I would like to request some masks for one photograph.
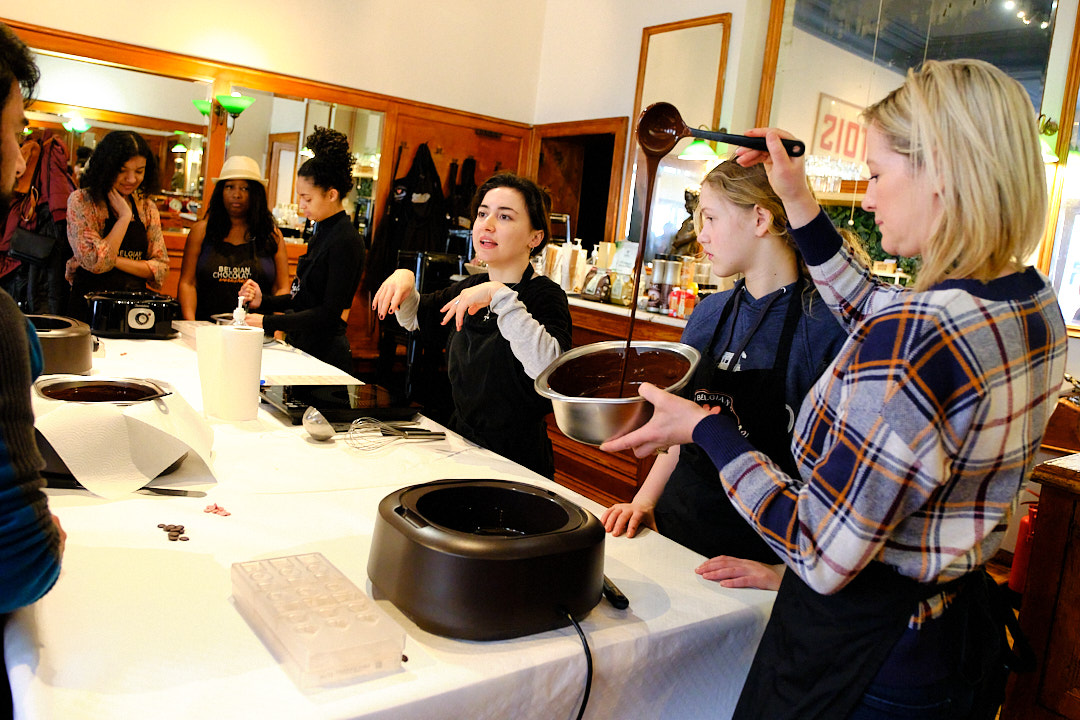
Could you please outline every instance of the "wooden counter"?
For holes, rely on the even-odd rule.
[[[164,284],[163,293],[176,298],[187,233],[182,231],[164,230],[163,234],[169,258],[169,271]],[[294,277],[298,258],[306,252],[307,244],[287,243],[288,262],[290,277]]]
[[[1035,672],[1012,675],[1006,701],[1000,716],[1004,720],[1040,720],[1059,719],[1080,720],[1080,678],[1077,649],[1080,645],[1080,453],[1045,462],[1036,467],[1031,479],[1042,484],[1026,585],[1019,620],[1035,652],[1038,664]]]
[[[651,467],[654,457],[638,460],[631,452],[611,454],[567,438],[557,427],[553,415],[548,415],[548,427],[554,450],[556,482],[606,506],[619,502],[630,502]],[[629,309],[570,297],[570,309],[573,322],[573,347],[602,341],[625,339],[629,324]],[[686,321],[641,311],[634,324],[634,340],[679,341]]]

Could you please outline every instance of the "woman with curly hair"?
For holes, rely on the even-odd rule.
[[[302,213],[315,223],[315,231],[308,243],[308,251],[298,262],[297,273],[289,292],[266,297],[255,280],[246,280],[239,292],[259,314],[247,314],[247,323],[270,333],[284,331],[290,344],[346,372],[352,372],[351,350],[345,334],[348,315],[362,273],[365,254],[363,242],[344,210],[343,200],[353,187],[351,171],[353,160],[345,135],[332,129],[317,127],[304,143],[315,154],[299,168],[296,189]]]
[[[264,179],[255,160],[245,156],[231,156],[224,163],[220,177],[215,178],[215,185],[204,217],[192,227],[186,242],[178,288],[178,297],[185,320],[209,320],[213,314],[228,313],[235,309],[240,285],[250,278],[258,283],[264,294],[276,295],[288,292],[290,280],[286,247],[269,209]]]
[[[129,131],[113,131],[98,143],[82,178],[82,188],[69,195],[67,209],[68,239],[74,254],[67,264],[66,277],[73,286],[68,315],[83,320],[89,320],[89,309],[84,296],[91,292],[117,290],[137,291],[149,288],[160,291],[168,271],[168,259],[157,209],[148,194],[158,189],[156,159],[145,140],[137,133]]]

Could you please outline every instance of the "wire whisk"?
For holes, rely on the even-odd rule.
[[[378,450],[398,440],[407,439],[422,439],[429,440],[445,438],[446,433],[417,428],[405,428],[393,426],[374,418],[364,417],[356,419],[352,422],[346,436],[346,441],[349,446],[357,450],[369,452]]]

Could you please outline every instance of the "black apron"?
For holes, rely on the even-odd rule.
[[[768,307],[759,315],[758,322],[745,337],[734,340],[734,317],[719,358],[710,355],[729,316],[738,315],[743,289],[742,280],[737,284],[723,309],[715,331],[707,347],[708,360],[699,363],[692,381],[692,397],[699,405],[724,406],[724,412],[735,416],[745,437],[758,450],[767,455],[789,475],[798,476],[797,466],[790,450],[795,410],[789,407],[786,396],[787,372],[791,345],[802,311],[801,289],[804,283],[800,279],[787,292],[791,293],[782,331],[778,340],[774,367],[769,370],[734,370],[744,349],[769,311]],[[655,521],[661,534],[707,557],[727,555],[775,565],[782,561],[745,518],[734,508],[718,476],[717,469],[703,449],[693,443],[680,446],[679,459],[654,510]],[[777,292],[770,304],[783,295]]]
[[[212,315],[232,312],[236,307],[239,288],[248,279],[252,279],[259,285],[264,296],[272,294],[276,273],[272,255],[259,252],[256,238],[250,238],[240,244],[233,244],[223,240],[204,242],[197,260],[196,281],[197,295],[196,320],[210,320]]]
[[[339,318],[333,322],[333,327],[315,330],[300,328],[286,331],[286,339],[288,343],[322,361],[334,366],[348,374],[355,372],[350,345],[347,335],[347,322]],[[309,267],[318,260],[313,259],[315,252],[310,250],[298,258],[296,273],[291,282],[290,295],[295,298],[308,274]],[[317,241],[314,236],[319,232],[320,225],[316,223],[312,239],[309,243],[309,248]]]
[[[960,645],[975,644],[963,663],[981,673],[997,651],[980,640],[995,629],[991,621],[977,627],[966,627],[975,619],[967,608],[981,602],[978,571],[946,584],[923,584],[897,573],[892,567],[873,560],[839,591],[828,596],[814,592],[794,571],[785,572],[771,615],[734,712],[733,720],[810,720],[814,718],[845,719],[859,703],[865,691],[900,638],[919,602],[943,591],[959,589],[960,597],[943,618],[931,621],[956,623]]]
[[[472,441],[547,478],[554,478],[553,451],[544,417],[546,412],[531,412],[529,404],[539,399],[529,380],[527,389],[519,376],[523,374],[508,342],[499,332],[496,314],[482,310],[471,316],[466,315],[461,331],[453,331],[448,342],[447,362],[454,399],[454,411],[450,421],[450,427]],[[517,287],[524,285],[536,274],[529,263]],[[466,375],[483,372],[481,392],[470,392],[463,389],[475,387],[479,378]]]
[[[88,293],[107,291],[145,291],[147,287],[147,280],[115,268],[103,273],[93,273],[80,266],[76,270],[69,302],[69,316],[86,322],[90,321],[89,306],[85,297]],[[147,231],[140,218],[137,208],[128,197],[127,201],[132,205],[132,216],[117,255],[135,260],[147,260],[149,253],[149,241]],[[110,207],[109,216],[100,234],[103,239],[109,234],[118,219]]]

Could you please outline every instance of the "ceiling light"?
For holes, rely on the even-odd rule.
[[[698,139],[690,143],[686,148],[677,158],[683,160],[710,161],[716,161],[718,158],[717,154],[709,144],[703,140]]]
[[[235,119],[255,101],[255,98],[241,95],[222,95],[215,96],[217,101],[225,111]]]
[[[229,136],[235,128],[235,123],[238,116],[254,102],[256,98],[237,94],[228,95],[222,94],[216,96],[216,102],[214,106],[215,115],[222,117],[225,113],[232,117],[233,121],[232,127],[227,128]]]
[[[84,132],[90,127],[84,118],[77,112],[64,113],[63,117],[69,118],[68,122],[62,123],[62,126],[66,131],[79,133]]]

